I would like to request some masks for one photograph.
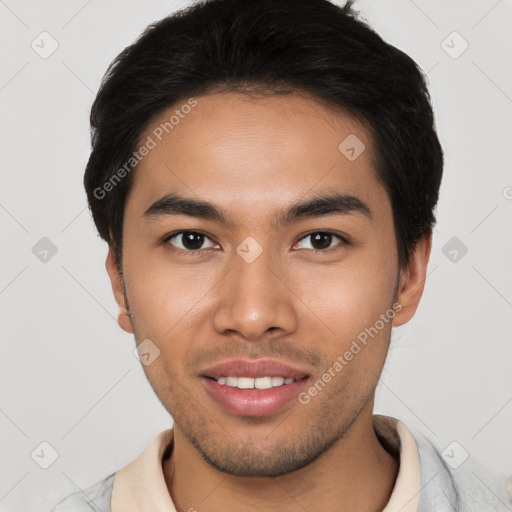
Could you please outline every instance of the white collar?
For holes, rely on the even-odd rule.
[[[154,512],[177,512],[168,491],[163,472],[162,462],[164,454],[168,454],[172,449],[173,437],[173,429],[168,429],[157,434],[139,456],[115,474],[111,502],[111,512],[142,512],[150,510]],[[399,453],[400,459],[399,470],[390,500],[382,512],[417,512],[419,503],[420,483],[420,463],[417,445],[413,436],[404,423],[394,418],[381,415],[373,415],[373,422],[374,428],[378,436],[387,449]]]

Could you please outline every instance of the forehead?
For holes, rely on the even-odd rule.
[[[168,192],[175,192],[190,196],[195,195],[220,204],[224,203],[249,211],[255,207],[263,209],[293,201],[308,195],[336,191],[364,198],[365,202],[383,201],[383,190],[375,174],[373,144],[369,133],[357,119],[307,96],[295,94],[252,97],[239,93],[220,93],[199,96],[191,100],[186,98],[156,115],[140,138],[141,143],[152,147],[136,168],[130,201],[141,209]]]

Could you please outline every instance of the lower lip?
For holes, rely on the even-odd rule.
[[[210,395],[231,414],[242,416],[250,416],[257,417],[268,416],[277,412],[294,399],[306,385],[309,379],[305,378],[287,385],[283,385],[264,390],[256,389],[242,389],[220,384],[214,379],[203,377],[201,379]]]

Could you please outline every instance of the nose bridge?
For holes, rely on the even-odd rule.
[[[270,249],[258,251],[252,246],[250,242],[246,242],[237,248],[238,257],[234,258],[233,266],[234,276],[233,276],[236,287],[239,288],[239,292],[248,297],[252,294],[258,300],[266,297],[265,303],[269,304],[271,301],[268,291],[277,288],[278,282],[276,276],[277,262]],[[244,250],[248,252],[243,253]]]
[[[277,328],[288,331],[296,328],[296,318],[289,290],[282,282],[283,274],[280,264],[271,250],[265,250],[253,240],[246,240],[238,246],[236,254],[233,254],[231,269],[223,280],[214,320],[215,327],[220,333],[230,330],[238,331],[243,337],[252,340],[256,339],[272,328]]]

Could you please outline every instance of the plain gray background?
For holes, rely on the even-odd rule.
[[[110,61],[148,25],[189,3],[165,1],[140,2],[84,0],[46,1],[0,0],[1,73],[0,80],[1,134],[0,138],[1,170],[0,222],[1,226],[0,300],[2,353],[0,361],[1,406],[0,411],[1,444],[0,511],[46,511],[62,497],[96,482],[134,459],[158,432],[170,427],[173,422],[152,391],[134,354],[135,340],[117,326],[117,310],[104,264],[108,246],[97,237],[87,206],[81,180],[89,152],[88,113],[100,81]],[[512,138],[512,2],[508,0],[380,0],[356,2],[356,6],[383,38],[409,54],[428,74],[438,130],[446,161],[429,273],[422,303],[413,321],[394,331],[392,344],[377,395],[376,412],[397,417],[409,426],[421,429],[442,450],[448,445],[504,475],[512,475],[512,171],[510,154]],[[36,255],[45,236],[58,251],[42,262]],[[59,47],[45,59],[31,47],[33,41],[41,50],[50,51],[53,39]],[[50,461],[52,450],[48,442],[59,455],[47,470],[39,466]]]

